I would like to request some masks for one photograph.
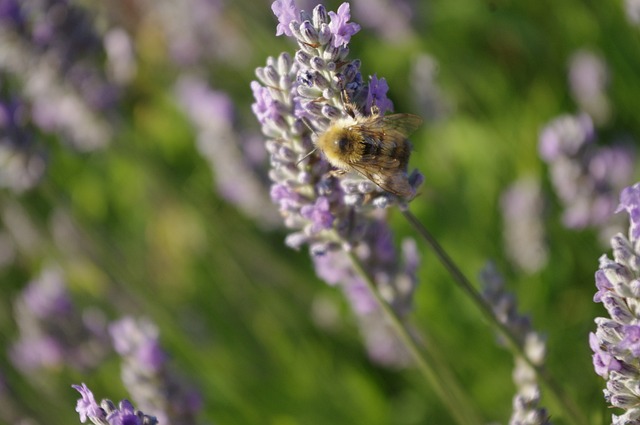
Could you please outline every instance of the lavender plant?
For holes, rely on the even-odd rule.
[[[147,319],[135,319],[131,317],[126,317],[110,325],[109,329],[115,350],[122,358],[121,374],[123,383],[128,390],[136,404],[144,410],[154,412],[155,416],[161,424],[194,424],[201,405],[200,396],[196,391],[188,386],[184,379],[170,370],[167,355],[160,345],[158,328]]]
[[[357,311],[369,314],[378,309],[371,293],[349,261],[340,261],[346,251],[357,257],[366,271],[376,282],[376,287],[402,318],[410,311],[411,295],[416,285],[414,255],[406,252],[402,261],[391,246],[385,208],[395,205],[405,205],[406,201],[383,190],[367,179],[357,175],[337,176],[321,153],[308,154],[313,150],[312,136],[326,130],[332,121],[345,115],[344,93],[355,102],[357,108],[368,115],[375,106],[383,113],[393,107],[386,95],[388,86],[385,80],[372,76],[366,84],[359,70],[361,61],[348,59],[350,37],[359,31],[359,25],[351,22],[349,5],[344,2],[336,12],[327,12],[322,5],[315,6],[311,15],[298,9],[292,1],[275,1],[271,7],[278,18],[277,35],[286,35],[295,39],[299,48],[293,57],[284,52],[277,59],[269,58],[265,67],[255,70],[259,80],[251,83],[255,99],[253,110],[261,124],[271,161],[271,197],[278,205],[286,226],[294,230],[286,239],[286,245],[296,249],[308,244],[318,275],[331,283],[341,285],[349,295]],[[416,191],[424,178],[415,170],[407,179]]]
[[[127,400],[123,400],[116,406],[111,400],[103,399],[100,404],[97,403],[93,394],[84,383],[80,385],[71,385],[80,393],[81,397],[77,402],[76,411],[79,414],[80,422],[84,423],[89,420],[96,425],[154,425],[159,423],[156,417],[147,415],[140,411],[135,409],[133,405]]]
[[[564,209],[562,219],[566,227],[578,229],[588,227],[605,228],[615,209],[615,195],[629,180],[632,174],[635,152],[631,144],[620,142],[607,146],[596,146],[596,135],[593,122],[589,115],[584,113],[577,115],[564,115],[553,120],[540,132],[539,151],[543,160],[548,163],[551,181]]]
[[[621,191],[617,212],[626,211],[629,216],[628,236],[618,233],[611,239],[612,259],[605,255],[600,258],[599,270],[594,274],[597,291],[594,297],[595,302],[602,303],[610,317],[599,317],[595,319],[596,331],[589,334],[589,344],[594,353],[593,360],[595,372],[607,381],[604,398],[611,407],[622,409],[622,415],[612,414],[612,425],[640,424],[640,395],[638,388],[640,357],[639,345],[640,327],[638,323],[640,293],[639,289],[640,263],[640,182]]]
[[[497,270],[493,263],[489,263],[481,273],[480,280],[483,286],[483,296],[493,308],[494,313],[498,320],[510,329],[517,338],[518,342],[523,348],[526,359],[521,356],[516,356],[513,378],[517,388],[517,392],[513,399],[513,412],[509,421],[509,425],[544,425],[552,423],[546,409],[539,407],[541,391],[537,378],[536,371],[531,364],[539,367],[543,366],[546,353],[546,344],[543,337],[533,329],[529,318],[518,313],[516,298],[511,294],[506,292],[504,278]]]

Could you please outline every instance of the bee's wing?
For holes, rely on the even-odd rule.
[[[421,126],[423,120],[419,116],[411,114],[402,113],[400,114],[393,114],[382,116],[379,121],[387,134],[393,134],[394,137],[401,137],[405,139]]]
[[[412,199],[415,195],[415,189],[409,184],[407,173],[397,167],[385,168],[381,168],[378,162],[373,163],[361,162],[362,163],[352,164],[352,168],[362,175],[376,184],[386,191],[405,199]]]

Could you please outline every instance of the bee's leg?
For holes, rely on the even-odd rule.
[[[339,169],[333,169],[335,170],[331,170],[328,174],[332,177],[337,177],[345,175],[347,172],[347,170]]]
[[[345,88],[341,92],[341,99],[344,106],[344,109],[347,114],[351,117],[355,119],[357,114],[355,105],[351,102],[350,98]]]

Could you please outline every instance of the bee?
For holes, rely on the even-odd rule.
[[[412,199],[415,195],[415,190],[408,182],[407,168],[412,146],[407,139],[422,123],[422,119],[416,115],[404,113],[381,115],[377,107],[373,107],[371,116],[364,116],[350,104],[346,104],[345,109],[348,116],[335,120],[326,131],[317,138],[315,145],[324,155],[331,165],[344,172],[355,171],[386,191],[405,199]]]

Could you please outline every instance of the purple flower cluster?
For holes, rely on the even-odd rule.
[[[344,2],[336,12],[327,12],[322,5],[315,6],[311,14],[298,10],[293,0],[276,0],[271,7],[278,19],[277,34],[291,36],[297,43],[298,49],[293,57],[284,52],[277,58],[268,58],[266,67],[256,69],[258,80],[251,83],[255,99],[252,110],[261,124],[271,162],[270,178],[272,182],[271,197],[278,205],[286,226],[295,231],[286,238],[286,245],[297,249],[306,244],[310,247],[318,275],[331,284],[339,284],[352,302],[354,309],[363,319],[370,315],[372,321],[381,314],[362,278],[358,276],[344,250],[352,250],[361,260],[383,295],[401,316],[407,313],[416,281],[416,262],[414,250],[406,248],[403,262],[393,248],[389,229],[385,221],[385,206],[406,205],[406,201],[384,191],[370,181],[358,175],[338,176],[319,152],[313,152],[312,137],[326,130],[332,121],[345,116],[344,95],[348,97],[363,114],[369,114],[374,104],[382,113],[394,107],[386,95],[388,88],[386,81],[373,75],[367,85],[360,72],[360,60],[348,60],[350,38],[361,28],[350,21],[350,7]],[[398,356],[385,349],[385,354],[371,355],[387,363],[397,363]],[[422,174],[415,172],[407,177],[415,190],[423,182]]]
[[[635,150],[629,145],[621,142],[607,146],[599,146],[595,144],[595,134],[593,122],[589,115],[581,114],[576,116],[568,115],[562,116],[550,122],[540,133],[539,150],[541,157],[548,164],[551,182],[564,208],[563,221],[568,228],[600,227],[606,225],[613,214],[616,204],[615,197],[619,190],[627,184],[633,172]]]
[[[109,351],[105,319],[101,313],[90,309],[80,312],[74,307],[62,276],[57,269],[50,268],[43,271],[41,275],[27,286],[14,303],[14,317],[20,331],[19,339],[11,345],[9,354],[14,366],[27,373],[36,371],[42,368],[52,369],[66,366],[82,370],[97,366]]]
[[[605,255],[601,256],[599,270],[594,274],[597,291],[594,297],[594,302],[602,302],[610,317],[599,317],[594,320],[597,326],[595,333],[589,334],[589,344],[594,353],[593,362],[596,373],[608,381],[604,392],[605,400],[613,407],[619,408],[625,411],[621,416],[612,415],[612,424],[617,425],[640,423],[640,393],[638,392],[640,363],[640,324],[638,320],[640,313],[640,243],[640,182],[621,191],[620,202],[617,211],[627,211],[630,223],[628,237],[620,233],[611,238],[612,259]]]
[[[528,360],[537,366],[543,366],[546,354],[546,344],[543,337],[533,329],[529,318],[518,313],[516,298],[505,290],[504,278],[496,269],[494,263],[489,263],[481,273],[480,280],[483,286],[483,297],[491,305],[497,319],[509,328],[523,348]],[[539,407],[541,396],[541,392],[535,371],[523,357],[516,357],[513,378],[517,388],[517,392],[513,399],[513,412],[509,422],[510,425],[545,425],[551,423],[546,409]]]
[[[118,406],[108,399],[103,399],[100,404],[97,403],[93,394],[84,383],[80,385],[71,385],[80,393],[81,397],[77,403],[76,410],[80,417],[80,421],[84,423],[89,420],[96,425],[155,425],[159,422],[155,417],[147,415],[138,410],[126,399],[121,401]]]
[[[130,317],[126,317],[110,325],[109,329],[115,350],[122,358],[121,374],[123,383],[138,406],[147,411],[153,412],[161,424],[187,425],[196,423],[195,418],[201,407],[200,395],[193,389],[188,388],[183,379],[179,377],[168,368],[168,357],[160,345],[158,330],[154,324],[147,320],[142,319],[136,320]]]

